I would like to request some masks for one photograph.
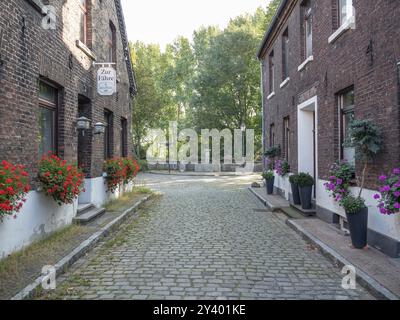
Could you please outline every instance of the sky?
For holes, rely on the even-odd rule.
[[[139,40],[148,43],[159,43],[163,50],[166,44],[170,43],[179,36],[181,35],[191,39],[194,30],[202,26],[214,25],[218,25],[221,29],[227,26],[230,19],[244,13],[253,13],[259,6],[266,7],[270,0],[122,0],[129,40],[133,42]]]

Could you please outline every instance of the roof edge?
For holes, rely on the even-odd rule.
[[[134,72],[132,65],[131,57],[129,47],[129,42],[128,40],[126,27],[124,15],[122,7],[121,0],[115,0],[115,5],[117,10],[117,14],[119,23],[119,27],[123,44],[124,55],[125,57],[128,74],[130,85],[130,92],[131,96],[135,96],[137,93],[137,89],[136,80]]]
[[[272,21],[266,33],[265,34],[260,46],[257,52],[257,58],[261,60],[263,53],[263,52],[271,34],[275,28],[279,21],[279,17],[280,17],[284,9],[290,0],[282,0]]]

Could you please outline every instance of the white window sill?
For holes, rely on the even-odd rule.
[[[333,34],[329,37],[328,42],[329,43],[333,43],[337,39],[344,33],[348,30],[354,28],[355,26],[355,17],[353,16],[351,17],[349,17]]]
[[[267,101],[268,100],[272,99],[275,95],[275,92],[273,92],[267,97]]]
[[[290,82],[290,78],[289,77],[287,78],[280,84],[280,88],[282,89],[284,87]]]
[[[302,71],[307,65],[308,64],[314,60],[313,55],[310,56],[298,67],[298,71]]]
[[[93,51],[90,50],[84,43],[79,40],[76,41],[76,46],[82,50],[85,54],[93,60],[96,61],[97,59],[97,58]]]

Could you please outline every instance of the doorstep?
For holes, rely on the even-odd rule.
[[[346,265],[351,265],[356,267],[358,284],[369,290],[372,294],[381,299],[396,300],[400,300],[400,259],[394,259],[373,248],[369,248],[366,250],[359,250],[351,248],[351,241],[350,237],[345,235],[337,226],[327,223],[319,219],[310,219],[296,220],[288,219],[286,223],[306,240],[314,245],[327,257],[336,265],[341,268]]]
[[[279,195],[274,194],[272,195],[268,195],[265,187],[257,188],[250,187],[249,190],[267,207],[274,212],[282,210],[282,208],[288,208],[290,207],[290,203],[286,199]]]

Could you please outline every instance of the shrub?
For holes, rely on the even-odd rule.
[[[362,210],[366,208],[365,201],[362,197],[356,197],[350,194],[349,194],[345,196],[341,202],[341,204],[344,208],[347,214],[355,214]]]
[[[106,180],[107,185],[110,192],[114,193],[122,183],[126,184],[134,180],[139,170],[138,162],[133,158],[114,158],[106,161],[104,165],[104,171],[107,173]]]
[[[275,162],[275,169],[278,175],[279,175],[282,177],[283,177],[287,176],[290,172],[290,166],[288,162],[287,161],[283,161],[279,160]]]
[[[315,181],[313,177],[307,173],[301,173],[298,175],[297,182],[298,186],[301,187],[306,187],[313,186],[315,183]]]
[[[340,204],[343,200],[349,193],[349,189],[352,178],[354,174],[354,167],[347,162],[343,162],[339,163],[336,163],[331,166],[330,173],[329,182],[325,183],[325,189],[332,194],[333,199]]]
[[[379,201],[378,207],[381,213],[387,215],[392,215],[400,212],[400,168],[395,168],[390,176],[382,175],[379,179],[383,185],[380,189],[380,194],[375,194],[374,198]]]
[[[292,175],[289,177],[289,182],[292,184],[298,185],[298,180],[299,176],[296,174]]]
[[[267,171],[263,172],[262,176],[266,181],[270,181],[274,179],[275,175],[274,176],[274,172],[269,170],[270,171]]]
[[[23,205],[26,200],[25,198],[26,194],[30,191],[29,180],[29,174],[25,171],[25,167],[21,165],[13,165],[5,160],[0,163],[0,219],[8,215],[12,215],[20,211]]]
[[[72,204],[81,192],[85,192],[83,185],[84,183],[84,173],[74,164],[68,164],[66,160],[65,161],[54,155],[43,157],[39,164],[39,169],[38,178],[41,186],[45,194],[51,197],[61,206],[64,204]]]
[[[142,160],[144,159],[138,161],[138,162],[140,170],[140,171],[145,172],[149,171],[149,166],[147,160]]]
[[[275,158],[280,156],[281,154],[281,147],[279,146],[274,146],[270,148],[265,152],[265,157],[270,158]]]

